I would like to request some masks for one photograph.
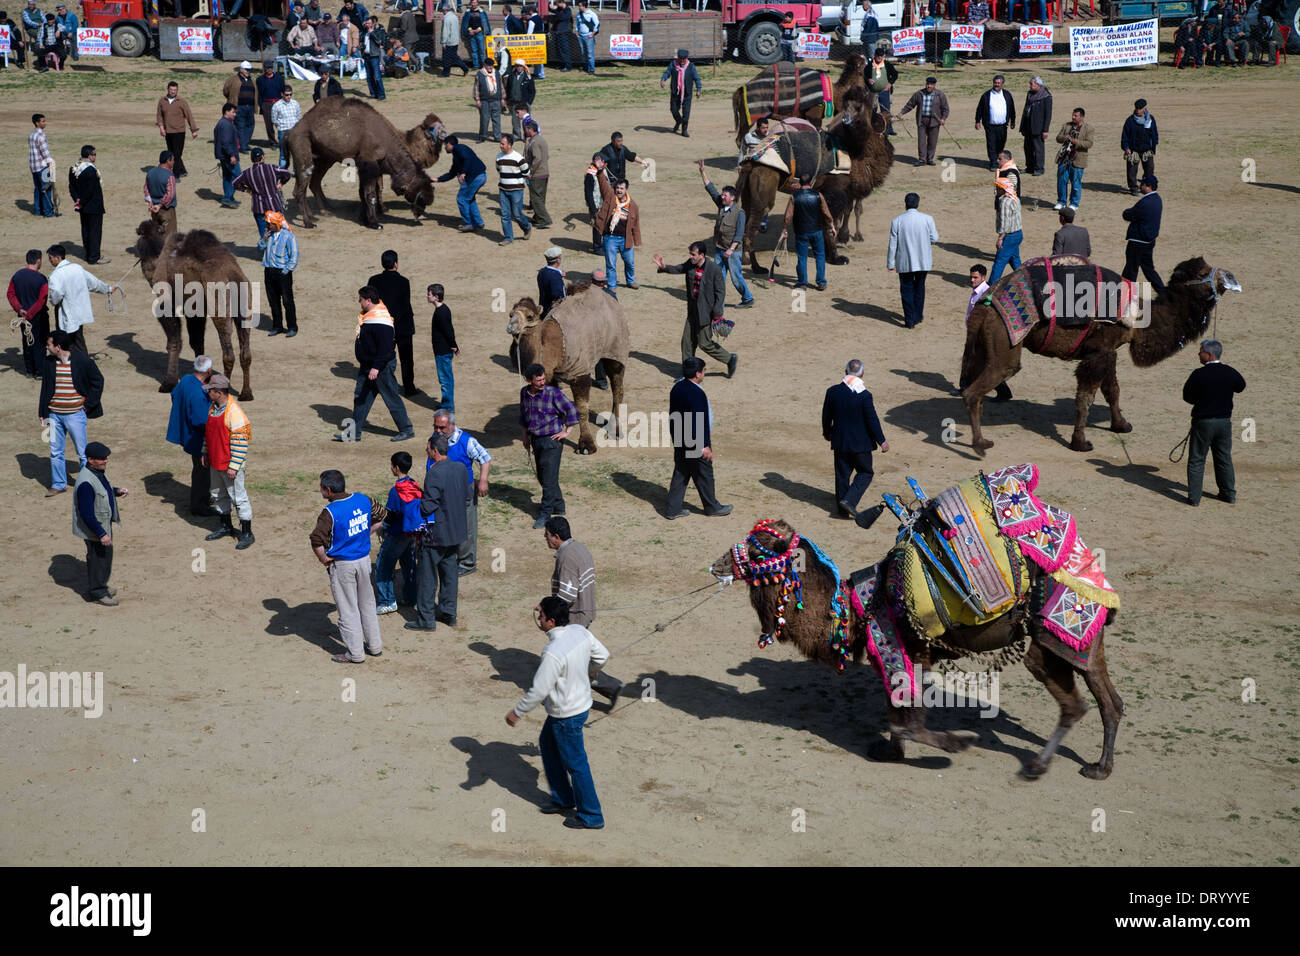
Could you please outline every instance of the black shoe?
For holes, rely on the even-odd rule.
[[[734,376],[738,363],[738,355],[734,352],[728,362],[727,369],[727,378],[729,379]]]
[[[754,304],[754,299],[747,299],[734,306],[734,308],[745,309],[752,308]]]
[[[681,124],[679,123],[675,123],[672,132],[675,134],[679,133]]]
[[[728,515],[734,510],[734,506],[730,504],[720,506],[717,510],[710,512],[706,512],[706,515],[710,517],[720,517]]]
[[[914,163],[914,166],[918,167],[926,165],[925,161],[921,160],[919,160]]]
[[[857,510],[846,500],[841,500],[837,502],[838,512],[843,516],[848,517],[853,519],[857,519]]]
[[[414,438],[415,434],[413,429],[408,429],[401,432],[390,439],[391,442],[400,442]]]
[[[403,392],[404,397],[414,397],[422,393],[420,389],[413,387],[408,389],[404,389]]]
[[[931,161],[927,161],[926,165],[936,165],[936,162],[933,160],[929,160]]]
[[[365,654],[369,656],[376,657],[382,656],[383,652],[382,651],[374,652],[367,647],[365,650]]]
[[[593,826],[582,822],[576,817],[569,817],[564,820],[563,824],[566,828],[575,829],[587,829],[598,830],[604,828],[604,824]]]
[[[414,621],[409,621],[404,624],[404,629],[419,631],[436,631],[436,626],[425,627]]]
[[[592,382],[592,387],[601,390],[609,390],[610,386],[607,380],[606,381]]]
[[[536,519],[534,525],[534,529],[540,529],[544,528],[547,521],[551,516],[542,512]]]
[[[275,336],[285,334],[285,330],[280,328],[272,328],[268,333],[269,336]]]
[[[352,437],[350,437],[342,433],[337,433],[331,436],[331,440],[335,442],[348,443],[359,443],[360,439],[359,435]]]
[[[236,550],[245,550],[255,543],[255,538],[253,534],[251,520],[241,520],[241,530],[239,534],[236,546]]]
[[[204,507],[196,510],[192,508],[191,515],[198,517],[210,517],[217,516],[218,512],[210,507]]]
[[[218,540],[227,536],[239,536],[233,526],[233,522],[229,514],[222,514],[222,527],[206,536],[205,540],[213,541]]]
[[[821,291],[825,291],[827,287],[827,283],[819,283],[815,285],[815,289],[820,292]]]
[[[686,509],[683,509],[675,513],[669,513],[664,516],[669,520],[673,520],[675,519],[689,516],[690,512]]]
[[[444,613],[440,613],[435,616],[437,622],[454,627],[456,624],[456,617]]]
[[[551,815],[567,815],[575,812],[576,807],[565,807],[553,802],[540,808],[540,813]]]
[[[285,334],[287,338],[292,338],[298,334],[298,328],[293,328],[288,330]]]

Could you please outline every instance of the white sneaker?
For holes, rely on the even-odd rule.
[[[398,605],[394,602],[389,604],[381,605],[377,607],[377,614],[386,614],[396,612],[398,609]]]
[[[1053,207],[1053,209],[1058,211],[1064,208],[1065,204],[1058,202]]]
[[[1072,204],[1068,206],[1068,209],[1072,211],[1077,211],[1078,207]]]

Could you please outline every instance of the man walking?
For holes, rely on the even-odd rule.
[[[515,727],[523,715],[542,702],[548,715],[541,732],[539,746],[552,801],[541,809],[543,813],[565,815],[564,827],[575,829],[600,829],[604,827],[604,819],[585,751],[583,729],[592,703],[589,673],[607,662],[610,656],[608,649],[581,625],[571,624],[568,605],[560,598],[548,595],[535,608],[538,628],[547,634],[548,641],[530,689],[505,718],[508,726]]]
[[[577,410],[558,387],[547,384],[545,368],[536,361],[523,371],[528,384],[521,389],[519,422],[522,429],[524,448],[532,453],[538,481],[542,489],[540,508],[533,528],[542,528],[551,516],[565,514],[565,504],[559,482],[559,470],[564,441],[578,421]]]
[[[823,292],[826,287],[826,265],[824,228],[833,239],[836,232],[830,212],[823,196],[812,187],[813,174],[805,173],[801,174],[797,183],[792,185],[792,192],[785,211],[781,239],[787,239],[790,229],[794,228],[797,256],[795,288],[807,288],[807,262],[810,246],[814,254],[816,266],[816,289]]]
[[[277,134],[277,144],[279,156],[278,164],[281,169],[288,169],[289,165],[284,143],[285,137],[292,128],[300,121],[302,113],[300,104],[293,98],[293,88],[286,84],[283,89],[280,101],[275,104],[272,109],[272,120],[275,126]]]
[[[470,498],[466,470],[448,457],[448,440],[446,435],[435,432],[427,442],[426,451],[433,464],[427,469],[420,507],[422,515],[429,520],[421,533],[416,620],[405,623],[405,629],[433,631],[439,622],[455,627],[457,620],[458,581],[458,554],[467,534],[466,501]]]
[[[237,109],[235,122],[241,152],[247,152],[250,146],[255,123],[257,104],[257,86],[251,75],[252,64],[245,59],[238,66],[234,74],[227,78],[222,89],[224,101],[235,104]]]
[[[679,49],[675,60],[671,61],[661,76],[660,84],[661,89],[669,82],[670,100],[670,111],[675,122],[673,132],[680,132],[682,136],[689,137],[688,127],[693,95],[702,92],[702,83],[693,63],[689,62],[687,49]]]
[[[88,600],[107,606],[117,606],[116,590],[110,586],[113,555],[112,525],[122,524],[116,499],[128,495],[128,489],[113,486],[105,472],[111,449],[99,442],[93,442],[86,446],[86,465],[78,476],[74,493],[74,534],[85,541],[88,578]]]
[[[15,314],[15,320],[19,325],[25,371],[31,378],[42,379],[46,343],[49,336],[48,282],[41,270],[42,254],[39,249],[27,250],[25,258],[26,265],[12,276],[7,291],[7,299]]]
[[[822,431],[824,439],[831,443],[834,459],[835,491],[838,518],[856,518],[858,504],[873,479],[872,452],[877,447],[886,454],[889,448],[883,434],[871,395],[861,378],[864,366],[861,360],[853,359],[847,363],[843,381],[827,389],[822,408]]]
[[[415,323],[411,297],[410,281],[399,272],[397,251],[389,249],[381,254],[381,272],[371,276],[367,284],[376,290],[382,303],[388,310],[394,321],[394,341],[400,364],[403,394],[409,398],[420,393],[414,383],[414,347]]]
[[[1014,99],[1009,91],[1003,89],[1005,78],[1000,74],[993,78],[992,88],[985,91],[978,102],[975,117],[975,129],[979,130],[983,123],[990,171],[996,171],[999,167],[999,155],[1005,147],[1009,129],[1015,129],[1016,119]]]
[[[276,145],[277,139],[272,113],[275,104],[279,102],[283,92],[284,78],[276,72],[274,61],[265,61],[263,65],[263,74],[255,80],[258,100],[258,109],[263,118],[268,145]]]
[[[67,491],[66,468],[66,438],[71,436],[82,470],[87,466],[86,435],[88,418],[100,418],[103,414],[101,401],[104,384],[103,377],[93,360],[83,351],[73,351],[70,334],[55,330],[46,339],[46,355],[38,404],[38,419],[43,428],[48,426],[51,473],[51,487],[44,497],[52,497]]]
[[[239,160],[238,135],[234,125],[236,109],[233,104],[225,103],[222,110],[222,116],[214,128],[214,156],[218,160],[221,170],[223,194],[220,204],[225,208],[238,208],[239,203],[234,198],[234,183],[240,173]]]
[[[364,663],[366,654],[377,657],[382,655],[382,638],[377,615],[375,595],[371,583],[370,537],[376,505],[368,496],[355,492],[347,493],[345,476],[339,470],[329,469],[320,474],[320,493],[327,503],[320,513],[309,539],[314,554],[328,572],[331,590],[338,609],[339,633],[346,650],[330,658],[337,663]]]
[[[524,138],[520,108],[527,114],[534,100],[536,91],[535,83],[529,72],[526,60],[517,56],[512,62],[511,68],[502,81],[505,104],[511,114],[513,138],[517,141]]]
[[[989,281],[996,281],[1008,263],[1014,271],[1022,265],[1019,250],[1023,239],[1021,205],[1017,195],[1014,180],[1000,173],[995,180],[995,227],[997,231],[996,252]]]
[[[458,51],[460,40],[459,19],[455,9],[446,9],[443,16],[440,32],[440,40],[442,48],[442,55],[441,59],[442,69],[441,76],[445,78],[449,77],[451,69],[455,66],[461,69],[463,78],[468,72],[468,67],[460,57]]]
[[[395,374],[396,364],[394,321],[374,287],[368,285],[358,289],[358,299],[361,310],[358,321],[354,351],[358,369],[354,393],[352,422],[345,431],[333,436],[334,441],[360,442],[368,415],[377,394],[382,396],[398,430],[391,442],[400,442],[414,437],[414,430],[398,390]]]
[[[533,210],[532,222],[535,227],[543,229],[551,228],[552,222],[546,204],[546,198],[549,180],[549,146],[540,133],[537,123],[530,118],[523,123],[526,144],[524,156],[529,169],[528,181],[529,204]]]
[[[567,517],[556,516],[549,519],[544,529],[544,538],[548,547],[556,553],[551,582],[552,595],[569,604],[570,622],[590,630],[596,616],[595,595],[596,576],[591,552],[585,545],[573,539]],[[600,671],[591,680],[591,687],[610,700],[609,709],[613,710],[623,686],[622,682]]]
[[[148,171],[145,178],[143,193],[153,222],[163,227],[165,235],[176,231],[176,209],[177,205],[176,180],[173,172],[175,163],[174,155],[168,150],[162,150],[159,155],[159,164]]]
[[[44,114],[37,113],[32,115],[33,130],[28,136],[29,152],[29,166],[34,185],[33,214],[47,218],[55,216],[53,201],[54,180],[53,175],[53,161],[49,149],[45,130],[47,122]]]
[[[1134,105],[1134,111],[1125,121],[1121,136],[1121,145],[1126,163],[1127,184],[1131,195],[1136,196],[1141,194],[1139,186],[1139,169],[1143,176],[1155,176],[1155,153],[1158,142],[1158,130],[1154,117],[1148,109],[1146,99],[1137,99]]]
[[[486,181],[486,167],[469,146],[460,143],[454,134],[444,139],[444,148],[452,151],[452,163],[448,172],[438,177],[437,182],[444,182],[456,178],[460,184],[456,201],[462,221],[459,232],[471,232],[481,230],[485,225],[475,197]]]
[[[55,310],[57,328],[72,335],[70,349],[84,353],[88,351],[85,341],[83,327],[94,322],[90,293],[95,292],[111,294],[117,291],[118,287],[104,282],[80,266],[67,260],[65,247],[57,243],[46,250],[52,269],[48,282],[48,305]]]
[[[607,179],[601,178],[598,182],[602,199],[602,205],[596,216],[596,225],[602,237],[606,272],[606,289],[616,297],[618,260],[622,258],[625,283],[629,289],[637,289],[635,277],[635,247],[641,244],[639,209],[628,193],[628,183],[626,179],[617,179],[612,187]]]
[[[105,209],[102,185],[96,165],[96,149],[92,144],[81,147],[81,160],[72,167],[69,174],[69,193],[74,202],[74,209],[79,212],[85,262],[91,265],[110,263],[112,259],[101,259],[101,249],[103,220]]]
[[[1025,170],[1034,177],[1045,174],[1045,143],[1051,129],[1052,96],[1040,77],[1036,76],[1030,80],[1028,93],[1021,118],[1020,131],[1024,141]]]
[[[915,166],[935,165],[935,157],[939,136],[940,127],[945,126],[949,111],[949,106],[946,94],[936,89],[937,81],[935,77],[926,77],[924,88],[913,93],[899,114],[904,115],[914,109],[917,109],[916,124],[917,129],[918,157]]]
[[[627,163],[632,162],[648,169],[652,161],[648,157],[638,158],[637,154],[624,145],[624,139],[621,132],[616,131],[611,134],[610,142],[600,150],[600,155],[604,158],[606,169],[605,175],[610,182],[616,182],[621,179],[626,179],[627,173]]]
[[[1144,175],[1140,182],[1142,198],[1133,206],[1123,211],[1122,216],[1129,224],[1126,235],[1125,265],[1121,275],[1126,280],[1136,280],[1139,268],[1156,293],[1162,292],[1165,286],[1154,265],[1153,258],[1154,246],[1159,235],[1162,215],[1162,200],[1157,192],[1158,180],[1155,175]]]
[[[912,192],[905,195],[905,213],[891,221],[887,263],[888,272],[898,271],[905,328],[913,329],[924,320],[925,284],[928,273],[932,268],[932,244],[940,240],[933,217],[919,211],[919,194]]]
[[[207,355],[199,355],[194,360],[192,373],[183,377],[171,394],[171,410],[165,438],[168,442],[180,446],[191,458],[190,514],[195,516],[209,517],[217,514],[209,505],[211,484],[209,468],[203,460],[203,446],[209,414],[209,401],[204,389],[211,375],[212,361]]]
[[[694,482],[706,515],[720,517],[731,513],[733,506],[720,504],[715,496],[711,439],[713,416],[710,404],[702,386],[705,364],[702,359],[691,357],[682,361],[682,376],[670,391],[669,414],[670,431],[674,448],[674,469],[669,486],[666,517],[673,519],[690,515],[684,506],[684,496],[688,482]]]
[[[231,394],[230,379],[219,373],[213,373],[204,387],[210,402],[205,427],[202,460],[210,469],[210,501],[213,509],[220,517],[222,527],[206,536],[205,540],[214,541],[230,535],[237,538],[236,550],[245,550],[255,542],[252,527],[252,510],[245,486],[246,464],[251,438],[251,422]],[[241,522],[241,531],[235,532],[232,513],[237,513]]]
[[[426,296],[427,302],[435,307],[431,322],[432,344],[440,390],[439,408],[455,412],[453,362],[459,350],[456,340],[451,311],[445,302],[445,289],[441,283],[427,285]]]
[[[720,191],[712,184],[701,158],[697,163],[704,186],[718,209],[714,232],[714,261],[727,272],[735,289],[743,297],[737,308],[750,308],[753,304],[753,296],[744,279],[742,269],[742,250],[746,224],[745,212],[740,207],[735,186],[726,186]]]
[[[494,140],[500,140],[500,115],[505,103],[505,96],[494,63],[489,60],[484,60],[479,65],[473,87],[474,101],[479,113],[479,122],[478,143],[486,142],[490,131]]]
[[[292,172],[282,167],[274,167],[264,162],[264,152],[261,147],[253,147],[250,152],[251,166],[237,175],[231,184],[231,194],[238,190],[248,192],[252,195],[252,212],[259,234],[258,249],[266,249],[268,222],[266,217],[268,213],[283,214],[284,209],[280,186],[292,178]]]
[[[1068,208],[1064,208],[1058,213],[1061,226],[1054,235],[1052,251],[1052,255],[1074,255],[1089,259],[1091,255],[1090,237],[1086,228],[1074,225],[1075,213]]]
[[[1057,155],[1058,174],[1057,179],[1058,200],[1054,207],[1058,211],[1068,204],[1069,208],[1076,211],[1081,200],[1081,188],[1083,173],[1088,161],[1088,153],[1093,143],[1093,131],[1091,126],[1085,122],[1085,111],[1081,106],[1073,110],[1070,122],[1064,125],[1057,135],[1056,140],[1061,146]]]
[[[684,275],[687,301],[687,315],[681,343],[682,360],[693,359],[697,350],[702,350],[709,356],[726,365],[728,379],[734,375],[738,362],[738,355],[727,350],[716,340],[715,335],[724,328],[729,334],[730,328],[725,317],[725,278],[718,264],[707,257],[705,243],[695,242],[689,246],[688,260],[678,265],[668,265],[658,253],[653,258],[659,272]]]
[[[293,274],[299,262],[298,243],[282,212],[268,211],[265,216],[268,232],[262,260],[267,297],[272,316],[272,326],[268,336],[285,334],[288,339],[296,336],[298,332],[293,284]]]
[[[528,174],[528,166],[524,157],[514,149],[514,137],[507,133],[499,137],[500,152],[494,160],[499,179],[499,204],[503,238],[498,244],[504,246],[514,242],[513,223],[518,222],[523,230],[522,240],[530,240],[532,227],[523,211],[524,188]]]
[[[187,176],[187,170],[183,161],[183,152],[186,140],[185,134],[187,125],[192,138],[197,138],[199,130],[198,126],[188,102],[179,95],[179,88],[177,82],[168,82],[164,96],[160,97],[156,107],[156,123],[168,149],[175,155],[175,174],[179,179]]]
[[[1192,405],[1187,464],[1188,504],[1198,506],[1202,496],[1203,471],[1207,453],[1212,453],[1215,477],[1220,499],[1230,504],[1236,501],[1235,474],[1231,458],[1233,395],[1244,391],[1247,383],[1237,370],[1221,362],[1222,346],[1218,340],[1208,339],[1201,343],[1198,357],[1202,367],[1191,373],[1183,388],[1183,401]]]
[[[461,576],[475,573],[477,566],[478,514],[478,500],[487,496],[492,457],[474,437],[456,426],[454,411],[444,408],[435,413],[434,430],[436,434],[446,436],[448,443],[447,456],[453,461],[464,465],[467,475],[466,536],[458,551],[458,571]],[[479,476],[476,481],[472,470],[475,463],[479,464]]]

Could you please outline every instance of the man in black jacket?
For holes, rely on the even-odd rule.
[[[456,626],[459,570],[458,555],[460,546],[467,536],[467,520],[466,503],[470,495],[466,467],[448,458],[448,435],[435,433],[428,440],[426,452],[435,463],[427,470],[420,507],[422,515],[433,522],[425,526],[419,537],[420,557],[418,569],[417,618],[405,624],[405,629],[433,631],[438,622]]]
[[[725,516],[733,510],[733,506],[719,504],[714,493],[713,456],[711,445],[712,411],[707,396],[701,386],[705,365],[702,359],[691,357],[682,362],[682,377],[670,391],[670,430],[674,446],[674,469],[669,488],[666,518],[673,519],[690,515],[683,505],[687,483],[693,480],[707,516]]]
[[[1045,143],[1051,127],[1052,111],[1052,96],[1044,84],[1041,78],[1036,76],[1029,82],[1029,93],[1026,99],[1020,122],[1020,131],[1024,141],[1025,171],[1035,176],[1043,175],[1045,171]]]
[[[398,254],[393,250],[386,250],[381,257],[382,272],[371,276],[368,284],[375,289],[394,320],[394,337],[400,364],[403,394],[408,397],[420,394],[414,383],[413,340],[416,331],[411,300],[410,281],[398,272]]]
[[[353,402],[353,417],[342,432],[333,436],[334,442],[360,441],[367,417],[377,393],[382,397],[398,429],[398,434],[390,440],[396,443],[414,437],[414,430],[399,393],[395,375],[396,361],[393,318],[373,286],[367,285],[358,290],[361,313],[358,320],[354,350],[358,370]]]
[[[1156,293],[1162,292],[1165,286],[1154,266],[1153,259],[1154,246],[1159,234],[1162,215],[1162,201],[1157,191],[1158,181],[1155,175],[1145,175],[1141,181],[1142,198],[1133,206],[1123,211],[1122,216],[1129,224],[1126,234],[1126,259],[1122,277],[1129,280],[1136,280],[1139,268]]]
[[[86,467],[86,436],[88,419],[101,417],[103,413],[101,401],[105,380],[94,362],[86,353],[73,350],[73,335],[56,329],[48,335],[38,407],[38,418],[43,427],[48,424],[51,468],[51,488],[46,497],[57,495],[67,491],[66,466],[66,437],[71,435],[82,470]]]
[[[1221,363],[1222,344],[1213,338],[1201,342],[1198,358],[1203,366],[1189,375],[1183,389],[1183,400],[1192,406],[1187,465],[1188,485],[1188,504],[1198,506],[1202,495],[1202,479],[1207,452],[1212,452],[1216,482],[1221,500],[1231,504],[1236,500],[1235,475],[1231,457],[1233,395],[1244,391],[1246,384],[1241,374],[1231,367]]]
[[[682,362],[694,358],[697,350],[702,350],[708,355],[727,366],[727,378],[733,377],[738,363],[738,356],[722,347],[715,339],[715,321],[721,328],[729,328],[724,321],[725,277],[720,267],[708,257],[705,243],[695,242],[690,245],[688,259],[680,265],[666,265],[661,255],[655,254],[653,258],[659,272],[685,275],[688,313],[682,339]]]
[[[535,82],[530,74],[527,62],[519,57],[514,57],[510,71],[502,80],[503,91],[512,119],[514,139],[521,142],[524,138],[521,114],[517,110],[522,106],[527,114],[535,97]]]
[[[96,167],[96,149],[92,144],[81,147],[81,161],[73,166],[69,173],[69,192],[74,201],[74,207],[79,213],[86,262],[92,265],[110,263],[111,259],[101,258],[102,227],[105,210],[101,180]]]
[[[855,518],[857,505],[874,477],[871,452],[877,447],[888,453],[888,444],[884,437],[871,395],[861,380],[863,362],[854,358],[846,364],[844,381],[827,389],[822,410],[822,436],[830,442],[834,456],[835,490],[838,518]]]
[[[978,131],[983,123],[986,140],[986,146],[990,170],[995,171],[999,168],[998,155],[1005,147],[1009,128],[1014,130],[1016,122],[1015,105],[1011,93],[1003,88],[1005,81],[1003,75],[996,75],[993,79],[992,88],[985,91],[978,102],[975,117],[975,127]]]

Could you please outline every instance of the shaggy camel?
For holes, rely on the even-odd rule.
[[[962,380],[970,383],[961,394],[970,414],[972,445],[981,455],[995,443],[982,437],[981,425],[983,397],[1020,370],[1022,348],[1050,357],[1077,362],[1076,421],[1069,447],[1076,451],[1091,451],[1094,445],[1085,438],[1088,414],[1099,387],[1110,407],[1112,432],[1127,433],[1133,429],[1120,410],[1117,373],[1117,352],[1127,344],[1134,364],[1143,369],[1168,358],[1206,331],[1218,299],[1227,291],[1241,291],[1241,286],[1229,271],[1211,267],[1202,257],[1186,260],[1175,267],[1167,287],[1149,304],[1149,320],[1088,323],[1081,333],[1079,328],[1056,328],[1040,320],[1019,345],[1011,345],[1007,328],[995,307],[982,303],[971,311],[962,361]],[[1107,296],[1101,295],[1101,305],[1105,309]]]
[[[804,67],[789,68],[788,64],[778,63],[767,67],[733,92],[733,113],[735,118],[737,148],[744,149],[743,141],[754,121],[761,117],[772,118],[800,117],[819,129],[825,117],[825,101],[822,71]],[[848,55],[839,79],[832,84],[832,115],[843,108],[845,94],[854,87],[865,92],[865,75],[866,59],[861,53],[853,52]]]
[[[594,454],[597,448],[588,413],[593,369],[597,361],[602,361],[611,385],[613,412],[606,426],[612,437],[617,435],[618,412],[624,396],[624,372],[628,357],[630,332],[622,304],[598,286],[586,283],[570,289],[565,299],[555,304],[545,320],[540,319],[541,310],[532,298],[521,298],[511,309],[507,328],[518,348],[519,370],[525,369],[535,361],[545,367],[548,384],[557,385],[562,381],[570,383],[579,420],[580,436],[577,447],[579,454]]]
[[[1036,613],[1021,617],[1009,612],[981,626],[951,628],[939,637],[947,647],[970,653],[983,653],[1007,647],[1024,638],[1026,627],[1030,640],[1024,659],[1027,668],[1046,687],[1061,708],[1058,725],[1041,752],[1024,767],[1023,774],[1030,779],[1042,776],[1065,734],[1089,709],[1074,683],[1077,669],[1099,705],[1104,733],[1101,761],[1083,766],[1079,772],[1090,779],[1104,780],[1112,771],[1115,740],[1124,705],[1109,678],[1103,646],[1104,628],[1093,638],[1087,669],[1079,669],[1050,649],[1060,643],[1042,625]],[[802,602],[785,607],[782,624],[778,620],[781,587],[774,582],[751,585],[750,598],[765,636],[775,635],[779,643],[791,642],[804,657],[838,667],[839,659],[828,640],[833,595],[840,584],[801,538],[794,558],[802,590]],[[889,711],[890,739],[873,744],[868,755],[877,760],[902,760],[906,740],[928,745],[953,754],[967,748],[971,741],[950,732],[928,730],[923,700],[897,702],[892,693]],[[770,531],[757,529],[739,545],[753,564],[789,552],[794,529],[785,521],[773,521]],[[896,617],[897,630],[914,665],[924,668],[963,656],[924,639],[903,614]],[[853,660],[860,664],[866,651],[867,625],[848,604],[848,632]],[[723,581],[740,576],[730,549],[713,563],[710,572]],[[867,610],[883,609],[887,590],[878,587]],[[1026,561],[1032,583],[1030,593],[1045,574],[1032,561]],[[898,552],[891,550],[884,562],[893,561]],[[755,541],[768,551],[759,554]],[[1108,624],[1116,612],[1108,611]]]
[[[147,219],[138,224],[136,250],[143,274],[155,293],[154,311],[166,335],[168,359],[166,376],[158,391],[170,393],[179,381],[179,357],[182,345],[181,314],[185,316],[190,346],[196,356],[204,352],[206,317],[210,317],[219,334],[225,375],[230,376],[235,362],[231,331],[234,324],[239,343],[242,384],[238,399],[245,402],[253,399],[250,376],[252,353],[248,323],[252,318],[253,287],[232,254],[213,233],[202,230],[167,233],[164,225]]]
[[[360,173],[378,166],[381,174],[391,175],[393,189],[410,201],[417,223],[434,198],[434,185],[424,170],[435,164],[441,154],[442,125],[435,114],[428,114],[421,125],[402,134],[369,104],[353,97],[325,97],[303,116],[284,139],[296,172],[294,197],[306,228],[315,227],[307,195],[309,187],[323,210],[331,207],[322,190],[323,177],[334,164],[350,158],[357,164]],[[375,229],[378,225],[375,214],[382,211],[382,204],[362,202],[362,223]],[[365,196],[367,182],[359,184]]]
[[[849,239],[849,221],[851,212],[854,218],[854,229],[851,239],[856,242],[862,241],[861,220],[864,199],[882,185],[894,163],[894,148],[884,133],[887,127],[887,115],[875,110],[871,116],[872,135],[868,135],[865,155],[853,158],[849,175],[828,177],[823,184],[823,191],[832,210],[841,209],[836,223],[837,239],[844,242]]]

